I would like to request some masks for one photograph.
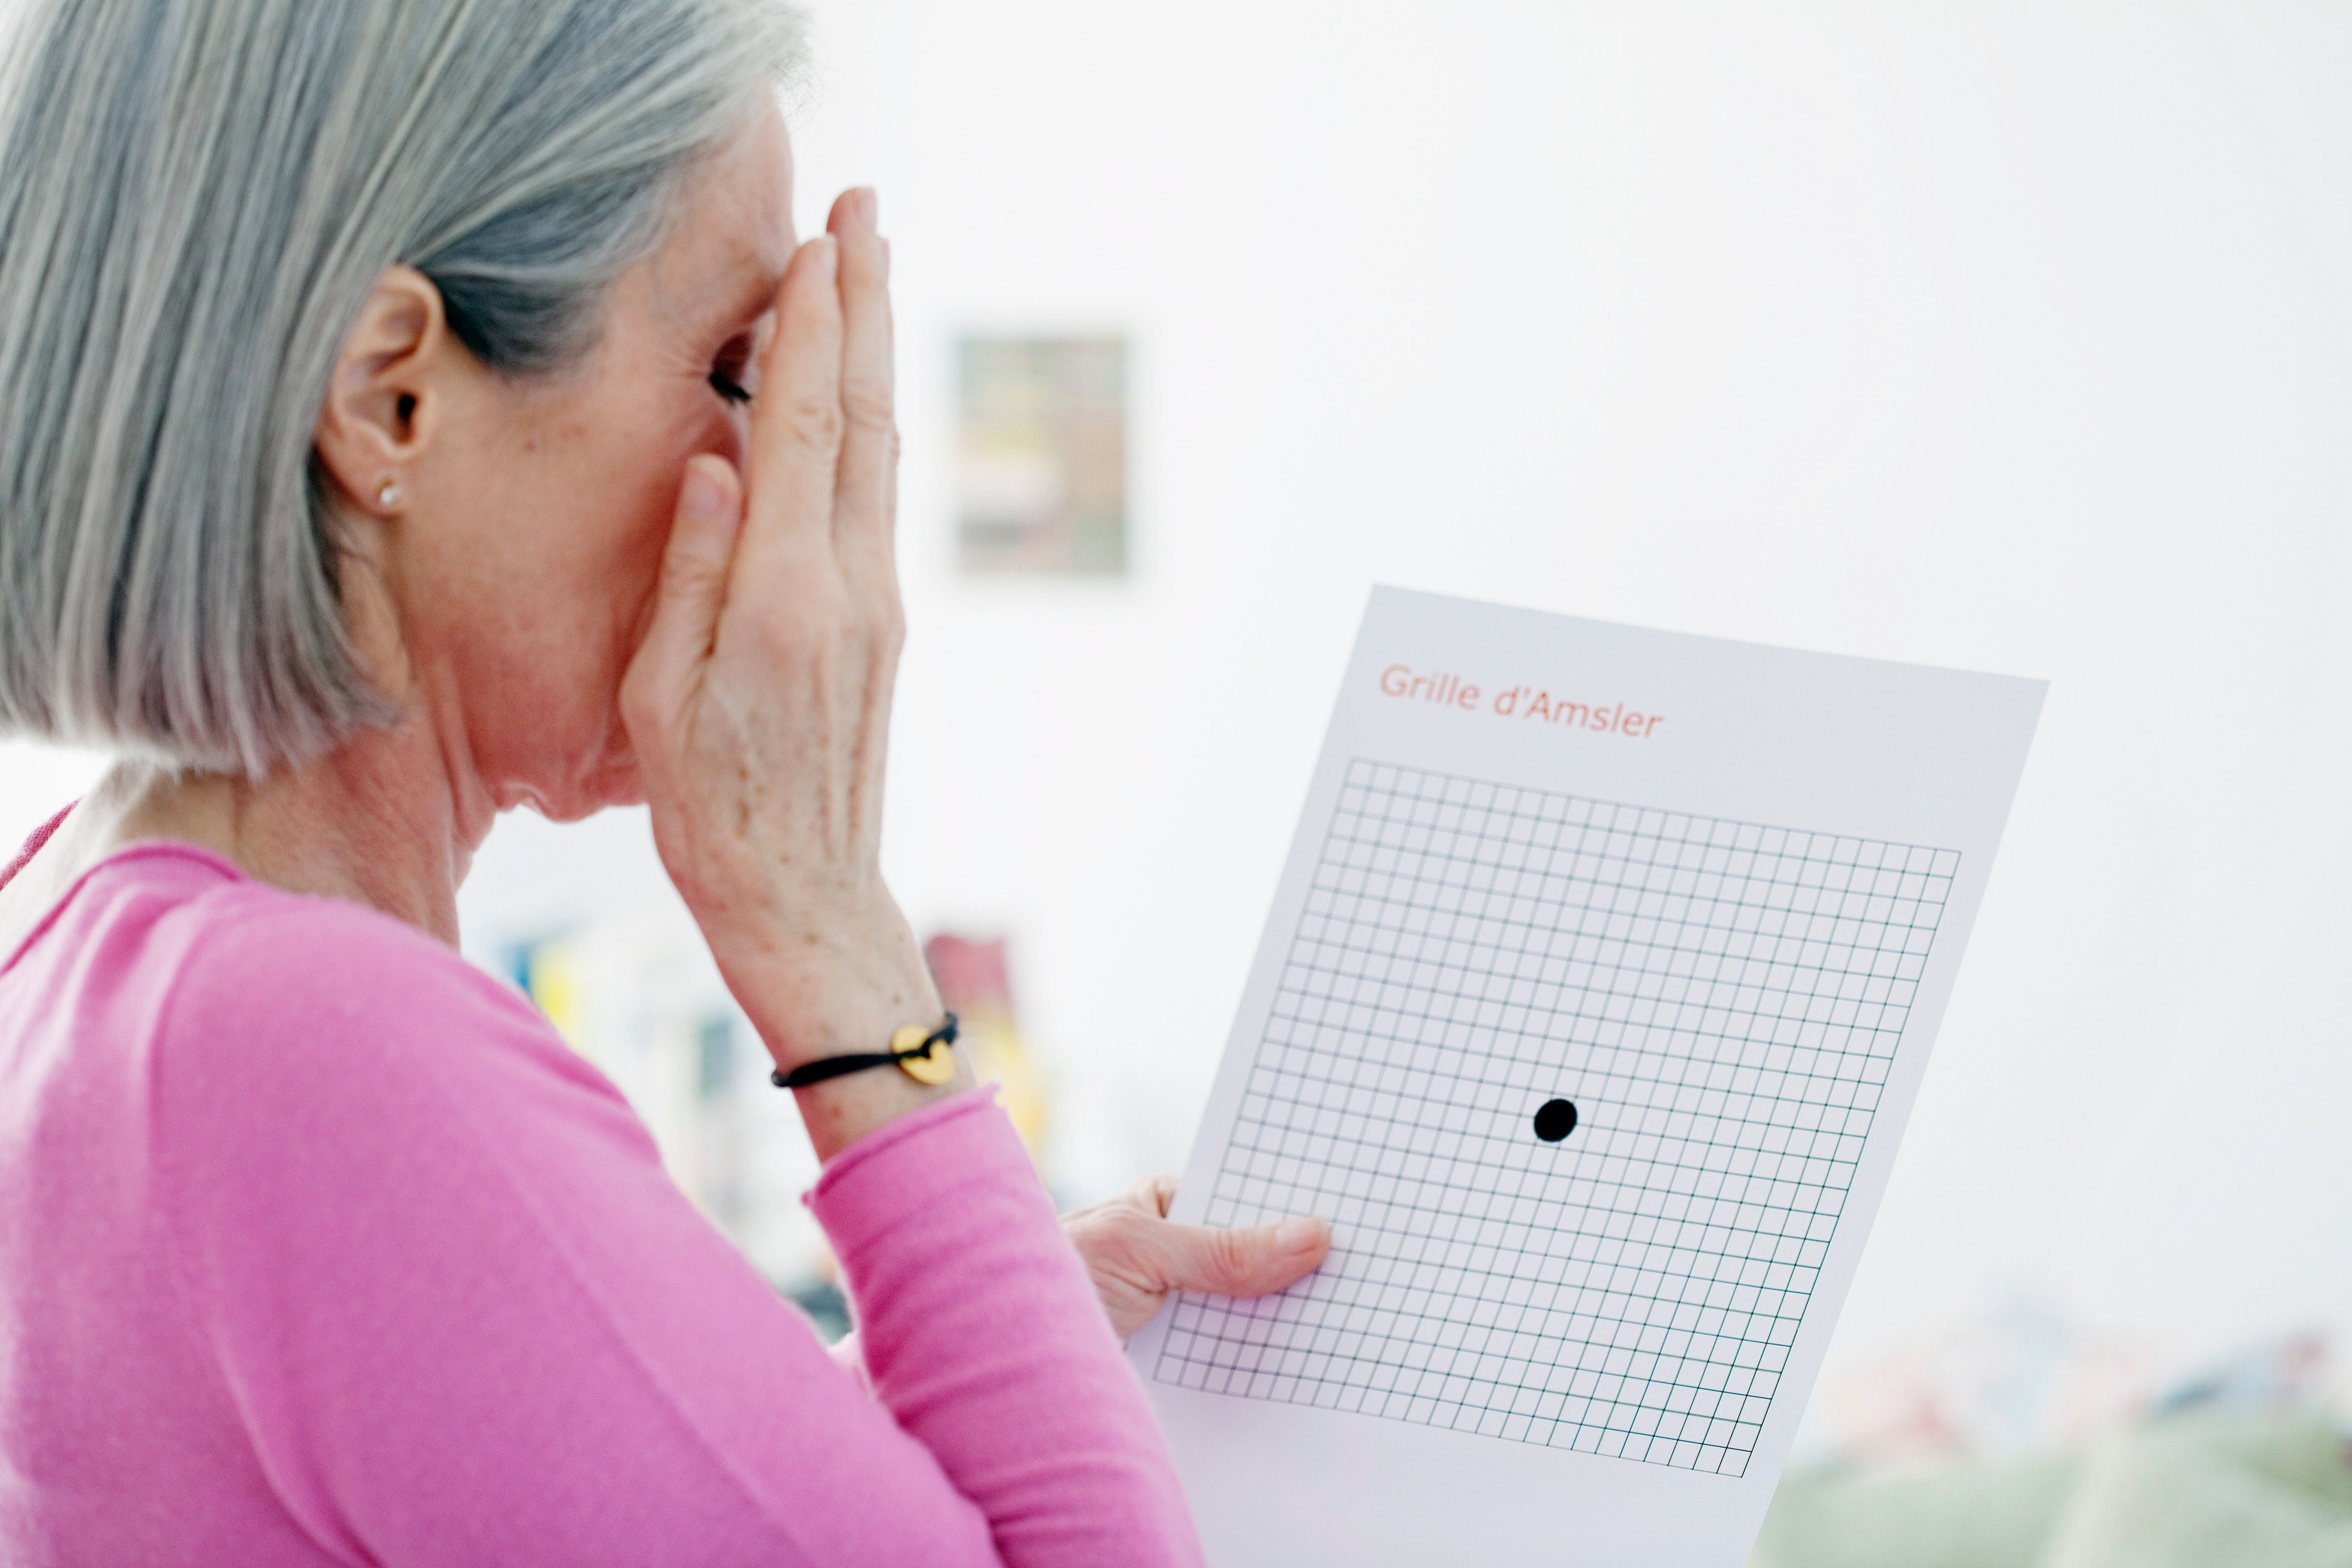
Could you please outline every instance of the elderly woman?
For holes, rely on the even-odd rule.
[[[1173,1288],[1276,1289],[1320,1260],[1320,1222],[1218,1233],[1168,1225],[1162,1184],[1060,1228],[1003,1117],[971,1082],[876,855],[898,646],[888,254],[868,191],[842,196],[823,236],[795,243],[788,146],[772,92],[800,48],[791,17],[748,0],[37,0],[20,24],[0,120],[0,726],[118,749],[114,771],[20,853],[0,887],[0,1551],[9,1563],[1162,1563],[1198,1555],[1165,1452],[1117,1343]],[[644,800],[663,860],[827,1162],[811,1199],[840,1257],[861,1331],[834,1355],[692,1209],[626,1106],[517,995],[456,956],[455,889],[498,813],[520,805],[564,819]]]

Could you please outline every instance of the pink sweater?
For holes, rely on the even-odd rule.
[[[151,842],[94,867],[0,969],[0,1561],[12,1564],[1160,1564],[1199,1561],[1190,1522],[1150,1413],[1005,1118],[982,1093],[889,1123],[833,1161],[809,1200],[836,1247],[861,1327],[862,1383],[682,1197],[623,1099],[516,994],[422,935],[369,909],[273,890],[193,847]]]

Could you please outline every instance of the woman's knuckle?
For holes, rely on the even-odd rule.
[[[1152,1226],[1150,1217],[1133,1210],[1120,1207],[1103,1209],[1095,1221],[1107,1240],[1118,1247],[1131,1251],[1147,1247],[1152,1239]]]
[[[850,426],[863,433],[877,433],[895,443],[895,415],[892,391],[888,383],[880,377],[852,377],[844,384],[842,405]]]
[[[802,445],[812,449],[829,452],[837,448],[842,439],[844,425],[843,409],[839,400],[815,395],[807,395],[794,399],[790,407],[790,427],[793,437]]]

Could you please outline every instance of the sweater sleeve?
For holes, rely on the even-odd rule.
[[[1093,1307],[1066,1289],[1076,1259],[1045,1256],[1054,1223],[1033,1176],[1007,1166],[1003,1115],[975,1096],[896,1122],[836,1158],[823,1184],[865,1192],[835,1238],[845,1257],[880,1257],[883,1271],[850,1268],[878,1399],[829,1359],[810,1327],[683,1198],[626,1103],[517,995],[430,942],[371,912],[248,888],[216,894],[156,1034],[152,1145],[169,1205],[169,1258],[272,1488],[293,1520],[335,1561],[376,1564],[697,1563],[961,1565],[1189,1561],[1196,1552],[1139,1390],[1109,1383],[1117,1357],[1055,1347]],[[929,1325],[908,1313],[944,1293],[964,1305]],[[927,1250],[920,1265],[894,1239],[913,1229]],[[978,1455],[970,1436],[986,1426],[995,1452]],[[1017,1226],[1010,1242],[982,1228],[993,1219]],[[1006,1390],[1013,1372],[1048,1386]]]
[[[1188,1513],[1147,1402],[1013,1127],[986,1091],[974,1091],[893,1122],[863,1139],[829,1165],[810,1198],[838,1254],[860,1329],[859,1353],[876,1396],[984,1510],[1007,1563],[1154,1564],[1197,1562]],[[1080,1497],[1100,1506],[1070,1507]]]

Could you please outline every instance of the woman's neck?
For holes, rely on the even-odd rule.
[[[338,898],[368,905],[454,944],[457,937],[456,891],[495,814],[485,797],[446,762],[427,726],[409,723],[361,733],[307,768],[278,770],[263,780],[179,770],[147,762],[119,762],[8,889],[0,914],[0,934],[37,919],[84,869],[119,848],[144,840],[174,840],[207,848],[260,882],[301,894]]]
[[[391,725],[360,731],[316,761],[299,768],[281,767],[260,780],[130,760],[120,761],[11,883],[0,889],[0,962],[90,865],[140,840],[175,840],[210,850],[262,883],[301,894],[338,898],[370,906],[455,945],[458,935],[456,892],[499,810],[477,770],[455,671],[414,658],[374,563],[384,555],[382,542],[369,537],[346,563],[347,610],[355,651],[371,681],[404,717]]]

